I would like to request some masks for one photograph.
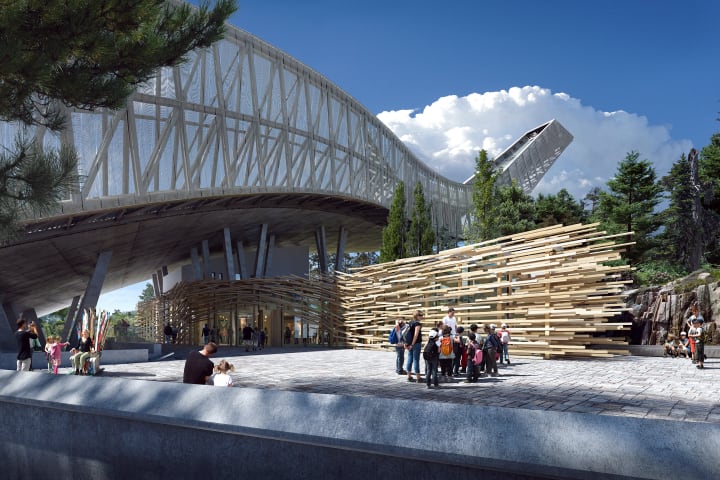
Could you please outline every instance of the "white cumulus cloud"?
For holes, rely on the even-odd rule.
[[[646,159],[653,163],[658,178],[666,174],[673,162],[692,147],[691,141],[671,139],[668,126],[649,124],[646,117],[622,111],[606,112],[582,105],[581,101],[564,93],[553,93],[548,89],[535,86],[524,86],[495,92],[473,93],[463,97],[452,95],[440,98],[421,110],[402,110],[382,112],[378,116],[419,158],[443,175],[455,181],[463,181],[472,175],[478,151],[485,148],[491,158],[498,155],[525,132],[555,118],[574,136],[574,140],[555,163],[535,189],[535,193],[554,193],[564,187],[579,200],[595,185],[605,189],[605,182],[615,174],[618,164],[631,150],[639,151],[641,159]]]

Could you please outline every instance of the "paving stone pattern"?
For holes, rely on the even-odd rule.
[[[313,348],[269,348],[255,353],[232,347],[221,347],[212,360],[228,359],[236,368],[232,375],[235,386],[333,394],[423,400],[436,402],[544,410],[715,423],[720,423],[720,359],[709,359],[702,371],[686,359],[630,356],[605,359],[574,359],[546,360],[534,357],[515,357],[509,366],[500,365],[499,377],[483,377],[476,383],[464,383],[464,376],[440,384],[440,389],[427,389],[425,383],[411,383],[394,371],[395,352]],[[185,356],[192,347],[165,345],[165,350],[174,352],[177,359],[133,364],[105,365],[103,375],[108,376],[157,381],[181,382]]]

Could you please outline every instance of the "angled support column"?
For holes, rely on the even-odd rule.
[[[211,268],[210,257],[209,244],[208,240],[202,240],[202,249],[204,268],[204,279],[207,280],[211,278]]]
[[[69,330],[64,338],[72,344],[76,343],[78,338],[75,326],[81,321],[83,314],[87,308],[95,308],[102,289],[105,277],[107,273],[112,255],[112,251],[103,251],[99,256],[93,273],[87,285],[85,293],[82,297],[79,308],[74,320],[69,326]]]
[[[270,235],[268,243],[267,251],[266,260],[263,273],[263,277],[266,277],[268,273],[272,266],[272,261],[274,249],[275,241],[275,235]]]
[[[249,278],[248,273],[245,254],[244,250],[244,246],[242,241],[238,241],[236,245],[237,254],[238,266],[239,271],[241,280],[246,280]]]
[[[157,298],[161,296],[162,291],[160,285],[160,280],[157,272],[152,274],[153,289],[155,297]]]
[[[203,271],[201,263],[199,257],[198,250],[195,246],[191,250],[191,255],[194,278],[195,281],[199,281],[203,279]]]
[[[328,272],[327,265],[327,256],[326,243],[325,226],[319,226],[315,232],[316,245],[318,254],[318,265],[320,273],[325,274]]]
[[[158,269],[156,273],[157,274],[159,291],[161,295],[164,291],[163,278],[163,271],[162,269]]]
[[[65,321],[63,329],[62,336],[63,341],[71,342],[69,335],[73,321],[77,314],[78,306],[81,296],[77,294],[73,299],[68,311]]]
[[[263,278],[267,241],[268,224],[262,224],[259,238],[258,243],[255,261],[255,278]]]
[[[335,271],[340,272],[345,272],[345,263],[344,258],[347,239],[347,231],[344,226],[341,226],[338,233],[338,238],[336,255],[335,264]]]
[[[224,235],[224,247],[226,264],[227,274],[227,279],[231,281],[235,280],[235,268],[232,247],[230,232],[229,228],[225,227],[223,231]]]
[[[0,350],[7,352],[17,352],[17,345],[14,334],[17,329],[17,321],[18,317],[11,304],[7,303],[0,308]]]

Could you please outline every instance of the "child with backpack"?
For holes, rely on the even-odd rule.
[[[455,357],[454,348],[454,339],[452,335],[452,330],[450,326],[445,326],[442,331],[442,336],[440,340],[439,351],[439,362],[443,378],[443,382],[448,382],[448,377],[452,375],[452,365]]]
[[[466,382],[471,383],[476,382],[478,378],[478,370],[476,362],[477,352],[480,352],[480,356],[482,356],[482,350],[480,346],[476,341],[476,334],[471,332],[468,337],[467,350],[467,373]]]
[[[423,357],[425,361],[426,380],[427,388],[431,388],[431,381],[433,382],[435,387],[439,389],[438,377],[437,373],[440,343],[437,338],[438,334],[437,330],[433,328],[430,331],[428,335],[429,339],[423,350]]]

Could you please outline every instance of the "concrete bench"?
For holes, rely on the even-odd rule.
[[[81,369],[83,374],[92,375],[94,376],[102,370],[100,367],[100,359],[102,355],[102,352],[94,351],[90,355],[84,362]],[[83,353],[81,352],[77,352],[69,357],[70,362],[72,363],[75,356]]]

